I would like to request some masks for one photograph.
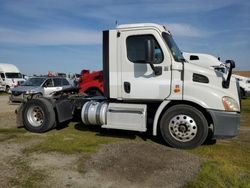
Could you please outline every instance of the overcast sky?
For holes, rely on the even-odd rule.
[[[181,50],[187,52],[209,53],[215,56],[220,56],[222,60],[231,59],[235,59],[237,70],[250,70],[250,1],[246,0],[208,0],[206,1],[198,0],[111,0],[0,0],[0,63],[11,63],[16,65],[20,68],[22,72],[30,75],[35,74],[45,74],[49,71],[79,73],[82,68],[94,70],[102,69],[102,30],[114,28],[116,20],[121,24],[129,23],[152,22],[166,25],[173,35]]]

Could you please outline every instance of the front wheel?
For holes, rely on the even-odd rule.
[[[28,130],[32,132],[40,133],[45,132],[53,128],[56,123],[55,114],[52,103],[48,100],[44,98],[37,98],[39,99],[34,99],[30,100],[26,103],[25,104],[23,108],[23,115],[22,113],[24,127]]]
[[[201,145],[207,137],[208,133],[208,124],[206,119],[202,113],[194,107],[187,105],[176,105],[169,108],[163,115],[160,122],[160,128],[162,136],[166,143],[173,147],[177,148],[186,149],[194,148]]]

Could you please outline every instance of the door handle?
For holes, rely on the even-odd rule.
[[[131,87],[129,82],[124,82],[124,90],[126,93],[130,93]]]

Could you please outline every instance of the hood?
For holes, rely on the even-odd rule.
[[[34,91],[38,91],[39,89],[39,87],[35,86],[19,86],[17,87],[16,87],[12,89],[11,90],[11,91],[20,92],[24,92],[33,90]]]
[[[217,58],[213,56],[208,54],[196,53],[191,53],[183,52],[183,55],[186,60],[190,63],[194,64],[207,68],[217,66],[219,66],[224,63],[222,62]]]
[[[197,95],[203,95],[202,92],[205,92],[205,96],[206,92],[211,93],[208,95],[212,95],[220,97],[220,98],[224,96],[228,96],[236,100],[239,105],[238,95],[238,91],[235,77],[230,79],[230,83],[228,88],[224,88],[222,85],[223,81],[227,79],[227,74],[217,71],[211,68],[206,68],[193,64],[189,63],[185,63],[184,66],[184,74],[185,78],[184,80],[185,84],[183,85],[188,84],[192,85],[192,87],[197,89]],[[191,95],[196,91],[190,91]],[[205,100],[207,99],[202,99]]]
[[[12,80],[15,81],[13,82],[17,84],[19,81],[23,81],[24,83],[25,79],[21,78],[13,78]]]

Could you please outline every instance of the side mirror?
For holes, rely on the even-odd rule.
[[[227,66],[233,68],[231,69],[235,68],[235,62],[232,60],[226,60],[225,63]]]
[[[145,49],[146,47],[145,53],[146,51],[145,58],[145,62],[149,64],[155,75],[158,76],[162,74],[162,67],[155,66],[153,65],[154,61],[155,51],[155,44],[154,40],[150,40],[150,39],[146,41],[146,44]]]
[[[225,64],[227,64],[225,65],[229,67],[229,70],[228,75],[226,79],[226,81],[225,79],[222,83],[223,88],[229,88],[231,76],[232,76],[232,69],[235,68],[235,62],[232,60],[226,60]]]
[[[154,53],[155,45],[154,40],[150,40],[150,39],[146,41],[145,48],[145,53],[146,51],[145,58],[145,62],[150,64],[154,62]]]

